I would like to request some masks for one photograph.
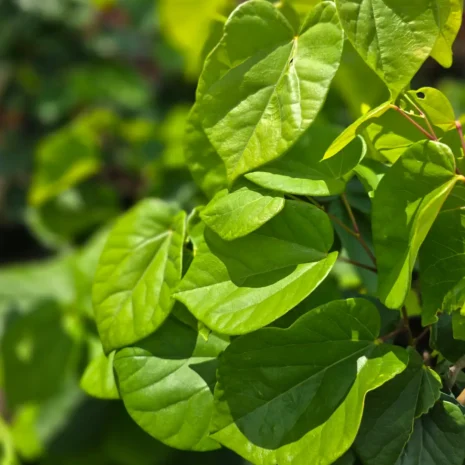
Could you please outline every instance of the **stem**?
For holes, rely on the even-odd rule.
[[[391,107],[399,113],[412,124],[428,138],[428,139],[433,140],[437,140],[434,136],[427,131],[420,125],[409,116],[406,112],[396,105],[391,104]]]
[[[360,235],[355,232],[344,223],[337,217],[336,216],[329,213],[326,214],[331,218],[329,219],[331,219],[340,226],[347,232],[357,239],[359,239]]]
[[[362,263],[349,259],[343,258],[345,257],[339,257],[338,260],[343,262],[348,263],[361,268],[371,271],[374,273],[377,273],[377,269],[376,268],[369,265],[366,265]]]
[[[307,199],[314,205],[323,210],[324,210],[324,208],[321,204],[311,197],[310,196],[306,196]]]
[[[383,342],[383,343],[390,339],[391,339],[400,334],[408,330],[409,329],[404,326],[401,326],[395,330],[379,338],[378,337],[378,341]]]
[[[406,307],[404,306],[401,311],[403,320],[404,326],[408,332],[409,340],[409,344],[410,346],[414,346],[414,340],[410,326],[409,322],[409,318],[407,312]]]
[[[360,232],[355,216],[345,193],[343,193],[341,197],[350,218],[355,232],[355,236],[368,255],[375,266],[377,265],[375,257],[371,251],[368,245],[363,238]]]
[[[412,100],[410,98],[407,94],[404,94],[404,96],[408,101],[419,113],[422,118],[424,118],[427,125],[433,136],[434,136],[434,140],[438,140],[438,138],[435,132],[431,123],[426,115],[418,105]]]
[[[413,341],[413,346],[416,347],[420,340],[422,340],[430,331],[431,327],[429,326],[427,326],[420,334],[420,335],[416,337]]]

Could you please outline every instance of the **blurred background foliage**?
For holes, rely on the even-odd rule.
[[[207,200],[193,182],[184,157],[183,138],[185,122],[194,99],[196,82],[204,59],[220,37],[224,21],[238,0],[0,0],[0,465],[26,463],[70,465],[150,465],[187,463],[235,465],[245,462],[228,451],[199,454],[176,451],[153,440],[130,420],[120,402],[93,399],[80,390],[80,379],[89,361],[101,354],[93,319],[90,292],[93,274],[109,227],[119,214],[145,196],[155,196],[176,202],[188,210]],[[342,127],[387,97],[387,90],[347,43],[343,60],[320,119]],[[461,31],[455,47],[455,61],[452,69],[444,70],[431,60],[425,63],[413,86],[437,86],[451,99],[457,115],[465,114],[465,30]],[[334,277],[344,289],[375,289],[374,275],[355,270],[350,264],[339,264]],[[350,185],[349,197],[363,227],[370,228],[366,215],[371,207],[359,184]],[[278,6],[294,22],[319,0],[285,0]],[[342,246],[353,256],[361,253],[352,238],[340,232]],[[412,293],[408,305],[411,316],[418,312],[418,298]],[[373,157],[382,149],[381,145],[370,147]],[[333,214],[344,215],[335,202]],[[367,88],[367,73],[372,84]]]

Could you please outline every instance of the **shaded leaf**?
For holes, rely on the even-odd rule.
[[[425,465],[462,465],[465,458],[465,418],[459,407],[448,402],[438,402],[429,413],[416,420],[414,430],[403,455],[395,465],[414,465],[418,464]]]
[[[428,412],[440,396],[441,380],[436,373],[424,365],[421,356],[413,349],[408,349],[410,359],[407,368],[400,374],[376,390],[367,395],[362,422],[355,443],[355,451],[365,465],[391,465],[399,458],[412,432],[415,419]]]

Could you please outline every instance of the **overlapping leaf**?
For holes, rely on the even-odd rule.
[[[325,279],[336,259],[337,253],[327,255],[333,240],[332,228],[327,215],[314,206],[296,201],[287,201],[283,211],[256,231],[245,237],[231,241],[225,241],[208,229],[205,233],[207,244],[199,249],[192,264],[174,296],[186,305],[197,318],[213,330],[227,334],[243,334],[269,324],[291,309],[307,296]]]
[[[460,184],[454,188],[426,238],[420,252],[420,265],[423,302],[422,321],[423,325],[431,324],[437,321],[436,314],[439,311],[449,312],[460,309],[465,302],[465,187]]]
[[[185,213],[179,211],[176,207],[154,199],[146,199],[137,205],[120,219],[110,234],[102,253],[96,273],[93,289],[93,303],[98,330],[106,353],[134,342],[148,335],[161,325],[168,315],[174,303],[170,293],[181,279],[182,259],[182,250],[185,232]]]
[[[272,218],[282,210],[285,202],[282,195],[263,190],[244,187],[229,194],[227,190],[221,191],[215,197],[201,212],[201,217],[206,224],[210,228],[226,240],[232,240],[246,235],[257,229]]]
[[[426,141],[415,144],[407,150],[382,179],[374,195],[372,216],[373,236],[378,266],[379,287],[378,292],[383,303],[390,308],[400,308],[406,299],[411,283],[411,275],[419,249],[438,214],[444,202],[456,183],[454,156],[447,146],[437,142]]]
[[[348,450],[354,439],[360,423],[366,393],[378,387],[405,369],[407,362],[406,352],[401,348],[376,344],[380,323],[376,308],[365,299],[350,299],[346,301],[335,301],[311,311],[300,318],[289,329],[266,328],[235,340],[221,356],[215,398],[217,399],[213,438],[257,465],[286,464],[301,465],[310,463],[331,464]]]
[[[226,23],[223,38],[206,61],[197,92],[198,109],[203,127],[213,146],[226,164],[228,178],[231,183],[239,176],[278,157],[288,149],[314,120],[324,101],[331,81],[338,67],[342,51],[342,33],[333,2],[324,2],[316,6],[304,22],[300,30],[296,32],[286,18],[270,3],[254,0],[239,5]]]
[[[399,94],[409,83],[420,67],[430,54],[439,35],[440,29],[438,18],[438,9],[442,8],[442,1],[432,0],[370,0],[337,0],[336,3],[340,20],[348,38],[362,57],[377,73],[384,80],[395,96]]]
[[[135,345],[118,351],[115,357],[114,364],[118,378],[121,396],[130,415],[143,429],[157,439],[174,448],[203,451],[215,449],[220,447],[216,441],[208,437],[213,409],[213,388],[216,381],[215,375],[217,363],[216,356],[228,346],[227,340],[211,333],[207,341],[190,327],[171,317],[155,334]]]
[[[316,124],[311,127],[285,155],[254,172],[247,174],[246,178],[263,187],[282,192],[299,195],[326,196],[338,194],[344,191],[347,179],[352,171],[358,164],[365,154],[366,148],[364,141],[360,138],[352,142],[337,155],[330,160],[322,160],[326,149],[337,136],[339,132],[337,128],[329,125]]]
[[[443,465],[447,463],[449,465],[462,465],[465,459],[465,418],[459,407],[448,402],[441,401],[435,405],[429,413],[416,420],[413,433],[403,455],[396,463],[396,465]]]
[[[441,381],[438,375],[424,364],[419,354],[415,350],[409,349],[409,355],[410,359],[407,367],[401,374],[367,395],[362,422],[355,443],[355,450],[365,465],[391,465],[399,458],[412,432],[415,419],[428,412],[440,396]]]

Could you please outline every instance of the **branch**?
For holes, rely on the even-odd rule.
[[[338,260],[343,262],[348,263],[361,268],[371,271],[374,273],[377,273],[377,268],[367,265],[364,264],[353,260],[347,259],[343,257],[339,257]]]
[[[401,310],[402,317],[403,319],[404,327],[407,329],[409,338],[409,344],[410,346],[414,346],[414,340],[410,326],[409,321],[409,319],[406,308],[404,305]]]
[[[422,110],[407,94],[403,94],[406,99],[419,113],[421,117],[425,120],[428,127],[434,137],[434,140],[438,140],[438,138],[434,130],[432,125],[427,116]]]

